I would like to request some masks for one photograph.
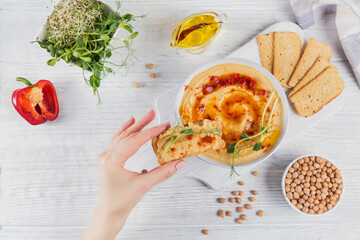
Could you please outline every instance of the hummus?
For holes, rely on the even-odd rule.
[[[222,137],[225,142],[225,147],[216,150],[212,149],[206,151],[203,155],[220,162],[227,164],[232,164],[232,154],[227,152],[227,147],[231,144],[241,140],[241,134],[246,133],[249,137],[261,132],[262,115],[270,98],[272,93],[275,92],[268,107],[265,112],[263,126],[267,126],[272,109],[274,108],[273,114],[269,127],[269,133],[262,135],[262,145],[260,151],[254,151],[252,146],[260,140],[259,136],[246,141],[239,143],[236,149],[249,148],[240,151],[234,162],[235,165],[252,161],[261,157],[273,147],[280,135],[282,126],[283,112],[282,102],[270,80],[254,68],[245,65],[232,63],[224,63],[212,67],[196,75],[185,88],[179,110],[180,118],[182,124],[186,124],[200,120],[207,119],[214,120],[220,122],[222,126]],[[278,101],[274,107],[276,98]]]

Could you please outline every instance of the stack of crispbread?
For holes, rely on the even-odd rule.
[[[280,31],[263,35],[258,35],[257,39],[262,63],[263,66],[275,76],[283,87],[288,88],[293,88],[289,95],[291,102],[293,102],[296,110],[301,116],[308,117],[313,115],[319,111],[322,107],[330,102],[343,92],[344,85],[343,81],[338,75],[338,70],[329,62],[331,57],[331,46],[316,40],[315,38],[311,38],[302,56],[301,55],[301,39],[297,33],[289,32],[281,33]]]

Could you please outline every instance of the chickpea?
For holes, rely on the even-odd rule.
[[[302,198],[301,197],[298,201],[300,202],[298,203],[304,204],[305,202],[306,201]]]
[[[146,65],[147,69],[152,69],[154,66],[155,65],[150,63]]]
[[[315,156],[311,156],[308,158],[312,161],[314,161],[315,160]]]
[[[303,207],[304,206],[300,203],[299,202],[296,206],[298,209],[302,209]]]
[[[250,204],[245,204],[244,206],[247,210],[251,210],[252,209],[252,205]]]
[[[294,205],[298,204],[297,203],[297,200],[293,199],[292,201],[291,199],[291,203]],[[300,199],[299,198],[299,200],[300,200]]]
[[[243,191],[239,191],[239,195],[242,196],[244,196],[244,192]]]
[[[235,221],[237,222],[235,223],[242,224],[243,224],[243,219],[239,218],[238,217]]]
[[[254,202],[257,200],[253,197],[249,197],[249,199],[248,197],[249,201]]]
[[[232,197],[228,199],[229,202],[234,203],[236,202],[235,198]]]
[[[303,164],[305,160],[304,159],[300,159],[298,160],[299,164]]]
[[[242,203],[242,199],[238,197],[235,198],[237,203],[240,204]]]
[[[231,216],[234,214],[230,211],[226,211],[226,216],[232,217]]]
[[[264,214],[263,210],[261,210],[257,212],[257,215],[261,217],[265,216],[264,215]]]
[[[201,231],[204,235],[208,235],[209,234],[209,230],[205,229]]]
[[[240,213],[244,212],[245,208],[243,207],[237,207],[236,210],[239,214]]]
[[[238,185],[242,185],[240,186],[244,185],[244,182],[243,181],[238,181]]]
[[[308,207],[303,207],[301,210],[306,213],[308,213],[309,210]]]
[[[152,78],[156,78],[157,76],[157,74],[155,73],[151,73],[150,76]]]
[[[258,192],[255,190],[253,190],[252,189],[251,194],[256,195],[258,195]]]
[[[295,192],[293,195],[294,199],[298,199],[300,196],[298,192]]]
[[[218,198],[217,200],[218,202],[223,204],[224,202],[225,204],[226,200],[225,198]]]
[[[296,162],[291,166],[296,169],[299,168],[300,165],[299,162]]]
[[[224,218],[225,214],[225,211],[223,210],[219,210],[218,212],[218,216],[222,218]]]
[[[259,175],[259,172],[258,171],[254,171],[253,170],[252,175],[257,176]]]
[[[241,214],[240,217],[242,220],[246,221],[247,219],[247,215],[245,214]]]
[[[238,196],[239,195],[239,191],[233,191],[230,193],[234,196]]]

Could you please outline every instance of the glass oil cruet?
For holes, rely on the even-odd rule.
[[[214,40],[220,31],[223,23],[227,18],[227,14],[218,14],[214,12],[203,12],[201,13],[193,14],[182,20],[176,27],[173,32],[171,41],[170,46],[181,49],[185,50],[190,53],[195,54],[199,54],[203,52]]]

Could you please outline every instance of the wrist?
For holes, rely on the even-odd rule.
[[[124,217],[120,214],[113,213],[107,210],[106,208],[99,204],[96,208],[93,215],[89,225],[82,239],[85,240],[111,240],[115,238],[122,228],[126,220],[126,216]]]

